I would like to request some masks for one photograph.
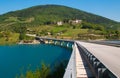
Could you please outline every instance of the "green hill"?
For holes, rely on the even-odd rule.
[[[11,44],[19,42],[21,40],[31,40],[35,38],[27,36],[26,37],[26,33],[29,34],[35,34],[39,36],[45,37],[49,37],[67,39],[76,39],[87,40],[92,39],[90,40],[99,39],[120,39],[120,23],[113,20],[111,20],[107,18],[90,13],[73,8],[68,7],[64,6],[56,5],[41,5],[39,6],[33,6],[35,7],[28,8],[21,10],[11,12],[5,13],[7,14],[0,15],[0,44]],[[80,21],[79,23],[73,23],[76,19]],[[57,25],[58,22],[62,22],[62,25],[60,26]]]
[[[20,24],[28,26],[37,26],[49,24],[53,24],[58,21],[64,21],[64,22],[74,19],[79,19],[83,21],[91,24],[95,24],[103,26],[108,29],[109,28],[114,29],[118,29],[120,24],[117,22],[101,16],[96,15],[86,12],[76,9],[64,6],[56,5],[39,5],[41,6],[36,6],[29,8],[21,10],[11,12],[5,13],[7,14],[0,15],[0,29],[10,29],[15,26],[18,26]]]

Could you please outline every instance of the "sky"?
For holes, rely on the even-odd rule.
[[[120,22],[120,0],[0,0],[0,15],[6,13],[10,11],[20,10],[26,8],[32,7],[33,6],[40,5],[53,4],[62,5],[75,8],[78,9],[88,12],[99,15],[105,17],[106,17],[113,20]]]

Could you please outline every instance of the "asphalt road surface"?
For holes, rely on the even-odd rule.
[[[102,62],[100,63],[103,63],[113,74],[119,78],[120,78],[120,48],[118,47],[109,46],[97,44],[84,42],[78,41],[76,41],[77,43],[83,46],[90,52],[98,59]]]

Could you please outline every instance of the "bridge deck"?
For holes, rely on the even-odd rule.
[[[86,78],[93,77],[93,76],[86,62],[86,60],[85,62],[79,51],[76,45],[74,46],[76,46],[75,51],[76,51],[75,54],[76,60],[75,58],[76,64],[76,78]]]
[[[73,48],[73,53],[72,51],[71,57],[67,66],[66,71],[63,78],[86,78],[93,77],[93,75],[90,70],[86,62],[85,60],[84,62],[84,60],[80,53],[76,44],[75,44]]]
[[[120,48],[116,47],[109,46],[97,44],[89,43],[84,42],[76,41],[77,43],[83,46],[97,58],[102,62],[100,63],[102,63],[114,74],[118,77],[120,78]]]

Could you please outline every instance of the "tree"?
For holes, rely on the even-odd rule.
[[[26,24],[17,23],[19,24],[16,25],[11,27],[14,27],[12,28],[14,32],[21,33],[26,33],[27,29]]]
[[[120,33],[117,29],[115,32],[115,35],[118,40],[120,37]]]
[[[49,75],[50,71],[50,70],[49,66],[46,66],[43,62],[42,65],[40,72],[41,73],[40,77],[42,78],[45,78]]]
[[[34,76],[34,72],[30,71],[27,71],[26,76],[25,78],[36,78]],[[38,76],[38,78],[39,78],[39,77]]]
[[[19,40],[24,40],[26,36],[26,34],[24,33],[20,33],[19,38]]]
[[[86,29],[94,29],[94,24],[89,23],[85,22],[84,23],[83,21],[82,26],[81,28]]]
[[[34,71],[28,70],[24,75],[23,73],[19,76],[21,77],[15,77],[18,78],[47,78],[48,77],[50,73],[50,69],[49,66],[48,66],[43,63],[42,64],[41,68],[38,68]]]
[[[0,38],[4,37],[3,36],[3,33],[0,32]]]
[[[102,26],[96,26],[95,29],[97,30],[104,31],[104,27]]]
[[[9,41],[10,35],[11,37],[11,32],[10,31],[6,31],[5,33],[4,31],[5,38],[6,36],[6,41]]]

